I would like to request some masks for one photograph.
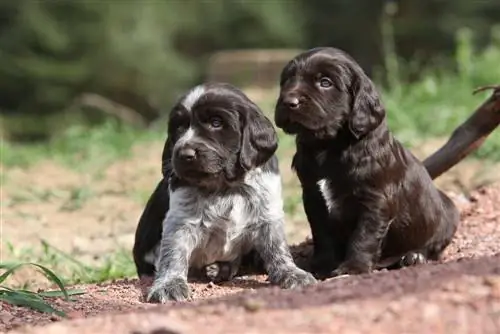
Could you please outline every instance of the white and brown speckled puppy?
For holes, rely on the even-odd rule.
[[[163,179],[149,200],[138,226],[134,248],[134,255],[139,275],[151,274],[155,270],[155,280],[148,296],[149,301],[163,302],[186,299],[189,294],[187,279],[189,269],[199,269],[215,263],[231,263],[228,280],[236,273],[242,257],[255,251],[262,260],[271,282],[285,288],[292,288],[311,284],[316,281],[311,274],[297,267],[289,251],[284,232],[284,216],[281,189],[281,179],[275,154],[277,147],[277,135],[271,121],[239,89],[225,83],[209,83],[195,87],[182,98],[171,110],[168,135],[163,154]]]

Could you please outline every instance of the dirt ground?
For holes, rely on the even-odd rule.
[[[50,300],[69,314],[69,320],[3,304],[0,311],[0,330],[16,333],[195,333],[209,329],[211,333],[419,333],[500,333],[500,182],[474,191],[469,197],[452,196],[462,212],[462,221],[457,235],[442,262],[394,271],[381,271],[370,274],[333,279],[298,291],[288,291],[269,286],[264,276],[248,276],[220,285],[201,283],[190,283],[193,300],[185,303],[172,303],[162,306],[143,303],[143,294],[148,283],[135,280],[125,280],[104,284],[78,286],[87,292],[68,302],[58,299]],[[293,247],[297,260],[304,260],[311,253],[308,242]]]

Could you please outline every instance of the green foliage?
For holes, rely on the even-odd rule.
[[[473,96],[472,92],[477,87],[488,84],[496,84],[500,75],[500,68],[497,63],[500,58],[500,27],[492,32],[492,44],[481,52],[474,52],[473,43],[473,36],[468,29],[459,30],[457,37],[456,62],[458,71],[454,72],[447,69],[441,70],[430,68],[421,74],[422,79],[409,84],[400,83],[396,89],[386,90],[383,97],[388,111],[388,122],[397,134],[399,139],[408,145],[412,145],[416,139],[434,136],[449,137],[454,129],[470,115],[487,97],[490,92]],[[473,155],[477,157],[500,160],[500,132],[495,131]]]
[[[466,119],[486,98],[489,92],[472,96],[473,90],[479,86],[497,83],[500,76],[500,68],[497,63],[500,58],[500,28],[492,30],[492,43],[479,53],[473,49],[474,35],[467,29],[460,30],[457,34],[457,47],[455,53],[455,61],[457,70],[429,68],[422,70],[420,79],[410,83],[404,83],[400,77],[395,78],[397,84],[387,88],[380,84],[378,86],[383,92],[383,101],[387,108],[388,122],[401,141],[410,146],[427,137],[448,137],[453,129]],[[127,157],[133,144],[154,140],[164,140],[166,120],[161,120],[147,131],[141,131],[112,120],[91,128],[81,125],[71,126],[49,142],[29,145],[21,145],[6,141],[0,146],[2,163],[7,166],[26,166],[43,158],[50,158],[80,170],[98,170],[117,159]],[[496,130],[473,155],[477,157],[500,160],[500,133]],[[272,117],[275,95],[262,103],[261,108]],[[399,60],[398,66],[404,77],[410,65]],[[294,145],[290,136],[280,137],[280,145]]]
[[[73,125],[62,132],[60,136],[54,137],[48,142],[29,144],[21,144],[4,140],[0,146],[0,154],[2,162],[5,166],[28,166],[42,158],[48,158],[72,167],[78,170],[96,171],[109,164],[117,159],[129,156],[131,145],[145,141],[162,138],[165,133],[157,131],[140,131],[129,126],[121,124],[115,120],[109,120],[92,128],[82,125]]]
[[[81,290],[67,290],[60,278],[49,269],[39,264],[33,263],[18,263],[8,265],[0,264],[0,270],[5,270],[0,277],[0,300],[9,304],[26,307],[42,312],[53,313],[65,317],[65,313],[52,307],[43,297],[64,297],[65,300],[70,300],[70,296],[85,293]],[[49,281],[58,286],[59,291],[55,291],[35,292],[23,289],[12,289],[4,285],[4,281],[13,274],[24,266],[30,266],[34,267],[43,273]]]
[[[470,47],[483,47],[490,42],[489,29],[500,18],[500,4],[494,0],[475,1],[459,0],[453,2],[408,0],[387,3],[381,0],[343,0],[326,2],[322,0],[276,1],[249,1],[231,0],[209,1],[188,0],[182,1],[161,0],[151,1],[92,1],[86,0],[36,1],[21,0],[0,2],[0,112],[4,117],[3,131],[35,138],[56,134],[67,126],[62,110],[76,113],[71,103],[85,92],[97,93],[141,113],[150,122],[161,116],[181,93],[204,78],[206,61],[212,52],[224,49],[247,48],[307,48],[322,45],[332,45],[348,50],[369,72],[378,65],[385,67],[388,81],[393,83],[400,77],[399,58],[412,61],[412,66],[405,69],[408,73],[404,82],[423,72],[420,64],[430,64],[439,55],[450,56],[454,50],[455,31],[461,27],[474,27],[475,38]],[[102,114],[85,112],[84,117],[102,119]],[[450,68],[454,60],[448,57],[441,63]]]
[[[89,46],[93,43],[100,43],[102,26],[91,18],[98,8],[75,7],[63,2],[20,1],[8,4],[3,1],[2,6],[9,7],[12,16],[2,22],[0,33],[0,89],[2,93],[2,101],[1,109],[12,111],[38,113],[56,110],[63,108],[67,102],[74,97],[78,90],[91,77],[96,58],[95,53]],[[92,24],[93,28],[89,29]]]
[[[458,70],[428,68],[421,73],[421,79],[410,83],[399,82],[392,88],[381,89],[383,93],[383,101],[387,108],[389,126],[395,131],[397,138],[410,147],[422,139],[430,137],[448,137],[453,129],[466,119],[486,98],[489,92],[472,96],[473,90],[481,85],[497,83],[500,76],[500,68],[497,63],[500,58],[500,28],[492,32],[492,44],[479,53],[474,51],[472,40],[474,36],[467,30],[460,30],[457,36],[458,41],[455,60]],[[4,142],[0,148],[1,162],[6,166],[27,166],[43,158],[49,158],[73,167],[78,170],[97,171],[117,159],[127,157],[133,144],[154,140],[164,140],[166,122],[162,120],[148,131],[141,131],[112,120],[91,128],[81,125],[69,127],[58,137],[53,138],[50,142],[27,145]],[[500,161],[500,131],[495,131],[472,156]],[[274,95],[262,103],[261,107],[271,117],[274,105]],[[293,145],[292,136],[280,137],[280,147]],[[399,67],[403,73],[410,65],[400,62]]]
[[[67,108],[76,97],[85,92],[99,93],[147,115],[146,106],[162,110],[190,85],[202,76],[202,68],[209,53],[220,48],[239,48],[289,46],[300,43],[300,27],[290,23],[297,22],[292,6],[280,1],[263,2],[257,1],[245,2],[235,1],[202,2],[193,0],[179,1],[64,1],[32,1],[2,2],[0,6],[9,16],[0,16],[0,111],[12,113],[44,114],[58,112]]]
[[[124,249],[117,247],[118,250],[113,253],[107,255],[100,259],[98,264],[88,264],[78,260],[69,254],[42,240],[40,250],[38,247],[17,249],[10,243],[6,243],[12,258],[22,261],[26,261],[35,262],[45,266],[50,267],[59,272],[59,280],[65,284],[94,283],[98,283],[128,277],[132,277],[136,275],[135,267],[129,250]]]

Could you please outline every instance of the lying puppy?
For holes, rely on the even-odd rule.
[[[376,268],[409,266],[429,260],[437,260],[453,238],[459,222],[459,214],[452,201],[434,186],[430,177],[420,161],[394,138],[387,126],[384,107],[374,85],[360,67],[349,55],[335,48],[315,48],[299,55],[288,63],[281,72],[280,93],[276,106],[275,117],[276,125],[287,133],[296,135],[296,152],[292,164],[301,183],[304,208],[311,228],[314,247],[313,272],[324,277],[348,274],[367,273]]]
[[[284,216],[281,189],[281,181],[275,152],[277,148],[277,134],[270,120],[238,89],[228,84],[211,83],[198,86],[186,94],[173,108],[170,114],[168,134],[162,157],[162,172],[164,177],[149,200],[139,223],[133,252],[139,276],[151,274],[155,271],[155,280],[147,297],[148,301],[161,302],[186,299],[189,295],[187,280],[190,271],[205,268],[208,275],[222,275],[225,280],[234,276],[243,257],[255,252],[261,257],[271,282],[287,289],[315,283],[313,276],[295,265],[286,242],[284,231]]]

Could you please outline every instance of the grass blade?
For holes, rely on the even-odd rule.
[[[35,294],[30,295],[28,294],[22,293],[15,291],[11,291],[5,290],[0,293],[0,299],[10,304],[20,306],[28,307],[35,310],[46,313],[53,313],[63,317],[67,317],[65,313],[54,308],[39,297]]]
[[[42,271],[50,281],[54,282],[58,286],[66,300],[69,300],[69,296],[62,282],[57,275],[56,275],[49,269],[39,264],[33,263],[27,262],[29,263],[22,263],[14,265],[9,268],[4,265],[0,265],[0,269],[4,269],[8,268],[7,271],[0,276],[0,284],[4,282],[10,275],[21,267],[30,265],[36,267]]]
[[[36,293],[39,295],[45,297],[63,297],[64,295],[62,291],[54,290],[50,291],[43,291]],[[74,289],[70,290],[66,290],[67,294],[70,296],[81,295],[85,293],[85,290],[79,289]]]
[[[67,291],[59,277],[49,269],[39,264],[29,262],[10,265],[0,264],[0,269],[7,269],[0,277],[0,284],[4,282],[10,275],[23,266],[31,266],[35,267],[45,275],[48,279],[59,287],[59,291],[55,290],[36,293],[31,291],[20,289],[16,290],[0,285],[0,300],[13,305],[27,307],[41,312],[57,314],[62,317],[66,317],[65,313],[56,309],[46,302],[42,297],[64,297],[65,300],[70,300],[69,296],[84,293],[84,291],[76,289]]]

